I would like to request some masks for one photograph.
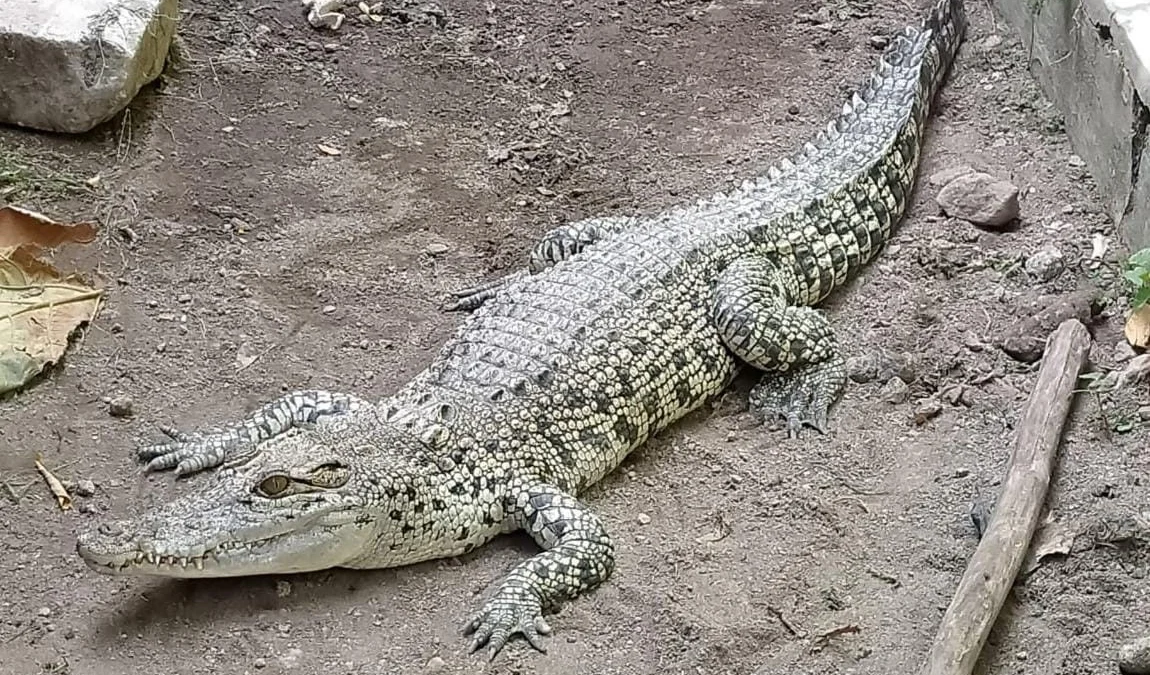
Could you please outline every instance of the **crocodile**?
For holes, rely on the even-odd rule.
[[[877,256],[907,209],[915,184],[929,111],[963,40],[966,22],[962,0],[937,0],[918,23],[893,35],[870,74],[832,122],[799,150],[732,190],[649,214],[580,220],[551,230],[538,241],[525,268],[458,293],[448,308],[464,311],[457,329],[421,373],[377,402],[338,392],[300,390],[271,401],[239,421],[195,434],[161,426],[168,439],[138,448],[146,470],[198,475],[183,495],[132,518],[100,523],[77,536],[77,553],[98,573],[187,578],[292,573],[332,568],[384,568],[464,554],[504,533],[525,529],[542,550],[518,563],[462,626],[472,652],[485,648],[493,659],[514,636],[545,652],[549,610],[602,584],[615,569],[615,547],[603,520],[578,497],[653,435],[720,394],[745,368],[762,373],[749,395],[749,408],[765,419],[777,420],[791,436],[826,433],[828,412],[846,385],[845,366],[832,326],[815,306]]]

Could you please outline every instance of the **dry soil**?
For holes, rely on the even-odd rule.
[[[661,435],[585,496],[618,539],[618,571],[604,587],[562,608],[546,656],[514,643],[491,665],[466,653],[459,625],[510,567],[535,549],[525,537],[507,536],[463,558],[399,569],[187,582],[96,575],[74,553],[75,532],[101,519],[124,515],[186,488],[168,475],[143,476],[131,452],[164,422],[193,430],[234,419],[289,388],[323,387],[380,397],[423,366],[460,318],[439,310],[447,291],[518,267],[535,237],[565,219],[660,208],[740,181],[795,147],[828,119],[877,58],[875,44],[917,16],[918,8],[898,0],[693,0],[489,1],[388,5],[382,23],[351,21],[336,33],[313,30],[293,2],[191,0],[182,9],[179,60],[121,116],[81,139],[0,130],[7,159],[36,169],[14,183],[8,198],[64,218],[100,219],[101,239],[55,258],[108,289],[106,306],[59,366],[21,394],[1,402],[0,672],[117,675],[144,673],[550,673],[882,674],[914,672],[977,540],[969,515],[970,503],[993,498],[1006,465],[1012,429],[1036,372],[993,346],[1033,295],[1066,292],[1092,277],[1120,304],[1112,280],[1118,242],[1053,110],[1026,74],[1027,53],[981,1],[967,0],[972,29],[931,123],[922,175],[959,165],[973,165],[1023,188],[1021,224],[1010,232],[989,233],[939,214],[935,186],[922,179],[910,215],[879,262],[826,305],[851,358],[889,349],[912,357],[911,401],[885,403],[880,382],[854,383],[834,412],[832,434],[795,441],[745,420],[744,386]],[[1114,672],[1118,645],[1148,631],[1146,516],[1150,509],[1146,430],[1131,412],[1145,389],[1114,400],[1083,396],[1067,431],[1049,504],[1052,533],[1074,541],[1069,553],[1048,557],[1017,584],[985,650],[980,672],[1096,675]],[[30,466],[38,454],[67,481],[91,480],[95,493],[61,513]],[[1117,365],[1121,310],[1112,306],[1095,327],[1094,370]],[[1061,249],[1068,269],[1050,283],[1031,278],[1021,263],[1047,245]],[[100,180],[94,192],[72,191],[67,181],[36,182],[51,173]],[[941,415],[916,425],[913,411],[929,396],[945,398]],[[105,399],[130,396],[134,415],[113,418]],[[1090,260],[1096,234],[1110,244],[1102,264]]]

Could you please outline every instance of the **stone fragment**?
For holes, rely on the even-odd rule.
[[[74,0],[70,2],[47,2],[43,0],[7,0],[0,15],[0,92],[0,122],[48,131],[83,133],[108,120],[124,109],[143,87],[161,74],[176,28],[179,11],[178,0]]]
[[[916,425],[922,425],[941,414],[943,410],[943,406],[938,399],[932,397],[921,400],[914,410],[913,418]]]
[[[890,379],[881,389],[879,393],[881,399],[886,402],[895,405],[904,403],[909,399],[910,393],[910,387],[899,377],[895,376]]]
[[[976,172],[959,176],[950,181],[938,192],[937,201],[941,208],[949,215],[966,220],[977,226],[993,229],[1000,229],[1008,225],[1019,217],[1020,209],[1018,199],[1019,189],[1011,183],[997,179],[988,174]]]
[[[1150,635],[1127,643],[1120,648],[1118,656],[1120,672],[1124,675],[1150,675]]]
[[[1034,305],[1042,307],[1032,314],[1021,319],[1007,328],[999,342],[999,346],[1011,357],[1022,362],[1031,363],[1038,361],[1044,352],[1049,336],[1059,324],[1068,319],[1075,318],[1089,326],[1098,309],[1096,301],[1096,292],[1092,290],[1082,290],[1063,296],[1042,296],[1035,299]]]
[[[123,418],[132,416],[134,411],[134,406],[132,398],[126,395],[119,395],[112,398],[108,402],[110,416]]]
[[[1029,256],[1025,262],[1024,267],[1027,273],[1043,282],[1049,282],[1058,277],[1065,270],[1065,261],[1062,253],[1057,247],[1048,246]]]

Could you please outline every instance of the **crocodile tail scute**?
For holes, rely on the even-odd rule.
[[[922,26],[922,32],[929,35],[929,47],[926,55],[923,74],[925,78],[928,91],[931,96],[939,89],[955,58],[966,31],[967,23],[963,0],[938,0],[925,19]]]

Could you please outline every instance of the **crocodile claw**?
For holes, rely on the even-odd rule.
[[[234,451],[240,440],[234,433],[218,432],[207,434],[181,432],[172,427],[160,426],[160,431],[173,440],[169,442],[144,445],[137,450],[139,460],[147,462],[145,469],[148,473],[173,469],[177,477],[217,467],[222,464]]]
[[[752,390],[750,396],[750,408],[765,420],[771,418],[782,418],[786,423],[788,438],[799,438],[803,427],[810,427],[820,434],[827,434],[829,408],[843,387],[845,375],[838,359],[829,361],[806,365],[789,372],[768,374]]]
[[[489,660],[493,660],[514,634],[521,634],[533,648],[542,653],[547,651],[541,637],[552,634],[552,629],[543,617],[541,603],[529,591],[504,587],[466,624],[462,633],[466,636],[473,636],[468,652],[474,653],[486,645],[490,647]]]
[[[527,270],[519,270],[506,275],[490,280],[468,288],[450,291],[455,300],[444,304],[444,310],[449,312],[462,311],[471,311],[481,306],[511,284],[519,279],[528,275]]]

